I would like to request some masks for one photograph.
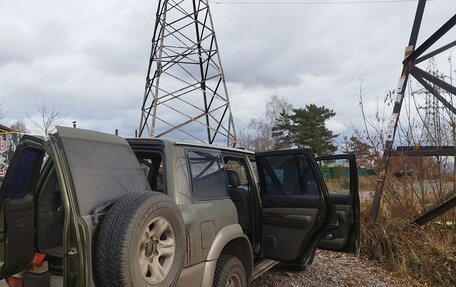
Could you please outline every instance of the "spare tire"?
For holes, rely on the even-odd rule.
[[[148,191],[131,193],[119,199],[110,210],[106,217],[102,222],[96,238],[94,255],[94,266],[97,283],[104,287],[117,286],[121,287],[166,286],[175,286],[182,270],[185,251],[185,229],[181,213],[174,202],[167,196],[161,193]]]

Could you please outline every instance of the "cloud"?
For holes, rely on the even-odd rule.
[[[364,5],[259,5],[219,5],[210,3],[237,130],[242,130],[251,118],[262,115],[266,101],[272,93],[286,97],[296,108],[313,102],[333,109],[337,115],[329,125],[337,133],[350,133],[352,126],[360,127],[361,119],[358,104],[360,78],[364,79],[363,85],[366,104],[370,111],[388,90],[395,88],[401,68],[401,63],[412,25],[416,3]],[[79,127],[111,132],[118,128],[121,134],[132,136],[139,125],[140,111],[155,19],[156,2],[141,0],[130,2],[117,0],[100,2],[43,0],[38,2],[8,1],[0,11],[0,100],[7,116],[6,123],[25,118],[36,109],[36,101],[45,98],[60,108],[65,117],[65,124],[69,125],[76,119]],[[421,39],[429,35],[454,13],[453,1],[435,1],[427,4]],[[446,39],[454,39],[455,35],[453,31]],[[197,128],[192,126],[191,131],[197,133]]]

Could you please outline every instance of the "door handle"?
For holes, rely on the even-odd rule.
[[[69,251],[66,253],[70,256],[78,255],[76,254],[78,253],[76,248],[75,247],[71,247]]]

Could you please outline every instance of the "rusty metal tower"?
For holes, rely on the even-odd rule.
[[[409,78],[412,77],[439,102],[454,115],[456,115],[456,107],[439,92],[438,88],[456,97],[456,87],[451,84],[444,81],[438,77],[419,68],[417,65],[456,46],[456,40],[430,51],[431,48],[456,25],[456,13],[420,45],[417,45],[418,38],[427,0],[419,0],[408,46],[406,47],[402,70],[396,92],[396,97],[393,108],[392,114],[388,123],[385,146],[382,159],[382,169],[378,178],[373,203],[370,212],[370,222],[375,223],[378,215],[389,164],[389,157],[399,152],[403,155],[408,156],[451,156],[456,158],[456,146],[427,146],[418,148],[416,147],[398,147],[395,152],[393,145],[398,126],[400,115]],[[416,224],[420,225],[431,220],[456,206],[456,189],[442,202],[439,202],[428,212],[419,218],[415,220]]]
[[[158,138],[165,137],[180,140],[189,140],[212,144],[225,144],[234,147],[237,139],[222,66],[208,0],[159,0],[147,75],[138,136],[148,136]]]

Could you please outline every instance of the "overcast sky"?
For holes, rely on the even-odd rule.
[[[328,125],[336,133],[351,135],[353,126],[360,127],[361,116],[358,105],[358,89],[362,77],[367,111],[374,114],[378,100],[382,104],[385,93],[397,86],[405,47],[408,42],[417,2],[353,4],[288,5],[283,1],[261,0],[283,4],[242,5],[225,3],[221,0],[222,4],[210,3],[237,131],[243,130],[252,116],[261,114],[270,95],[277,94],[286,98],[296,107],[314,103],[333,109],[337,115]],[[132,136],[138,127],[157,1],[138,0],[134,1],[116,0],[104,1],[70,0],[12,1],[0,0],[0,99],[7,126],[17,120],[24,120],[31,131],[38,129],[28,121],[28,115],[36,116],[36,102],[46,101],[55,105],[65,116],[64,125],[70,126],[72,121],[77,121],[78,127],[112,132],[117,128],[122,136]],[[437,0],[428,2],[420,37],[420,43],[452,16],[456,11],[456,0]],[[454,29],[441,43],[446,43],[456,38]],[[326,2],[320,1],[294,0],[289,2]]]

